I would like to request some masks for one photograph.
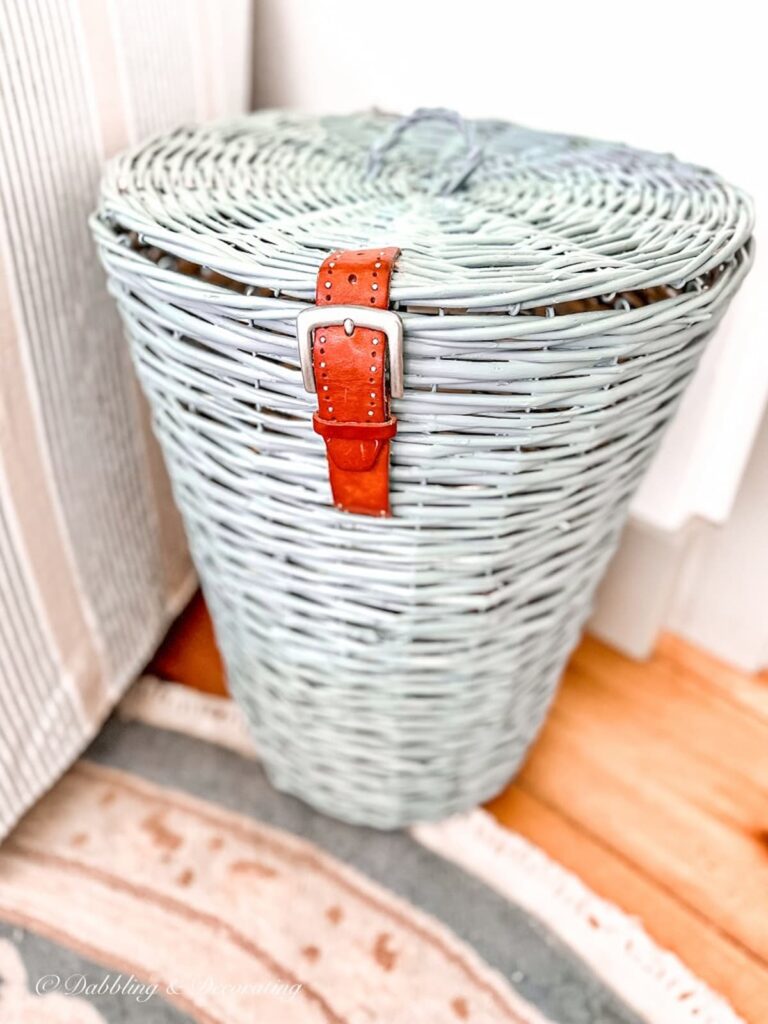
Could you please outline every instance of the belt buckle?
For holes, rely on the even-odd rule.
[[[403,329],[401,317],[394,311],[386,309],[369,309],[363,306],[351,305],[335,305],[328,308],[315,306],[301,311],[296,318],[296,330],[303,381],[306,392],[313,393],[317,391],[314,373],[312,353],[313,332],[321,327],[343,326],[348,336],[358,327],[381,331],[386,338],[389,367],[389,382],[391,397],[402,398],[404,391],[403,366]]]

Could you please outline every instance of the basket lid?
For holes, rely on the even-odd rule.
[[[112,162],[103,182],[100,215],[142,236],[145,243],[237,281],[302,298],[312,297],[318,267],[326,253],[334,249],[397,245],[402,251],[392,289],[392,301],[418,306],[474,310],[523,309],[657,286],[682,287],[738,255],[752,232],[750,199],[712,172],[663,155],[573,136],[532,131],[499,121],[465,122],[448,111],[421,111],[402,120],[381,113],[317,117],[271,111],[208,126],[187,128],[153,139]]]

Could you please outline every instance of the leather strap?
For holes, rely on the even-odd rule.
[[[390,440],[396,433],[396,419],[390,415],[386,360],[386,338],[381,331],[356,326],[349,335],[343,325],[316,328],[312,353],[319,408],[314,417],[314,429],[325,439],[333,499],[338,508],[354,513],[381,516],[390,516],[389,487]],[[341,304],[383,309],[388,308],[390,279],[399,248],[386,248],[363,251],[333,252],[322,264],[317,278],[316,305],[323,307]]]

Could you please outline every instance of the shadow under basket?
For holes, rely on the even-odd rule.
[[[627,506],[709,338],[750,265],[750,201],[709,171],[619,145],[529,131],[499,122],[466,122],[442,111],[402,121],[381,114],[318,118],[271,112],[155,138],[110,163],[92,226],[124,322],[224,657],[232,693],[245,712],[272,783],[340,819],[387,828],[456,813],[496,794],[514,774],[539,730],[623,524]],[[294,321],[313,302],[318,268],[333,250],[387,245],[401,248],[389,296],[404,328],[405,392],[391,403],[399,425],[391,457],[391,519],[346,514],[332,503],[323,440],[312,431],[313,403],[303,388]]]

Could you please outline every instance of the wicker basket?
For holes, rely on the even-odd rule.
[[[273,112],[157,138],[110,164],[92,226],[132,345],[226,663],[232,692],[246,712],[273,784],[342,819],[384,827],[447,815],[496,794],[514,773],[539,729],[625,518],[626,507],[709,337],[750,265],[751,208],[744,196],[708,171],[627,147],[528,131],[496,121],[465,124],[444,111],[399,121],[380,115],[316,119]],[[405,331],[405,395],[394,403],[400,429],[392,447],[392,519],[340,513],[331,503],[323,442],[311,428],[313,405],[302,385],[295,329],[296,314],[312,304],[318,267],[335,248],[399,245],[391,296]]]

